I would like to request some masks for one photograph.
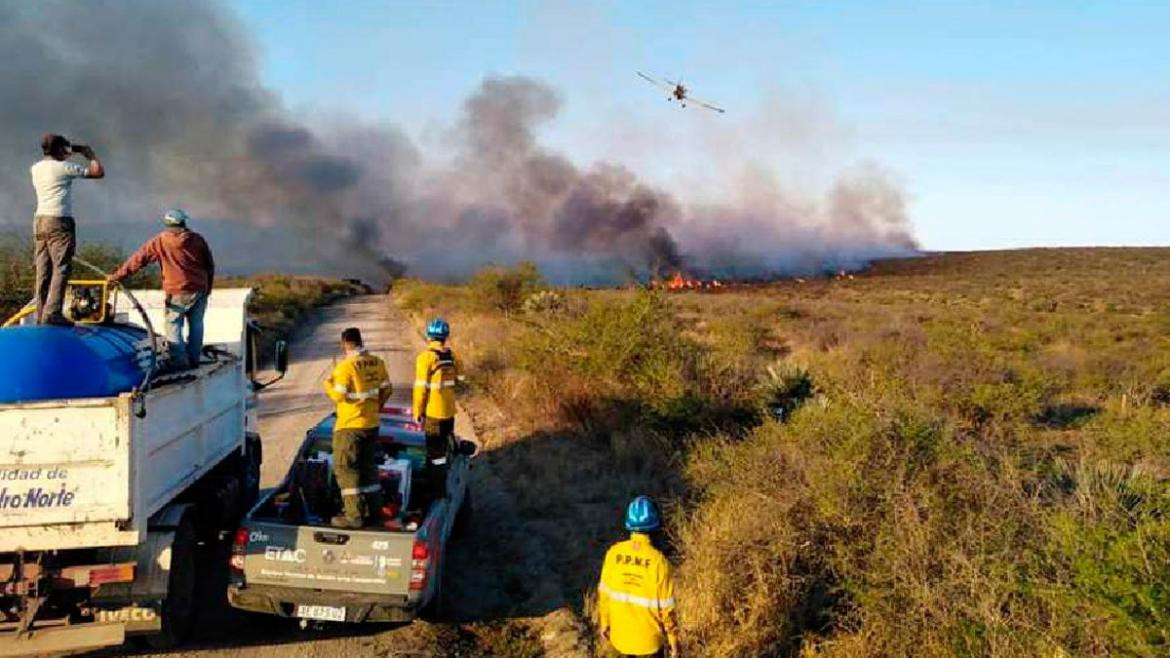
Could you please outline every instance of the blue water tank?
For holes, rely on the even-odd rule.
[[[138,346],[147,338],[145,330],[125,325],[103,326],[78,325],[73,327],[39,326],[22,326],[0,329],[0,404],[65,399],[109,397],[128,392],[143,382],[146,364],[140,365]]]

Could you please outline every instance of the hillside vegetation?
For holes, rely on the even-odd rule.
[[[1063,249],[940,255],[882,263],[851,279],[795,282],[668,295],[642,291],[549,291],[532,268],[487,271],[461,287],[401,281],[395,301],[421,316],[444,312],[453,323],[454,344],[468,365],[476,398],[489,400],[512,419],[516,434],[493,467],[503,469],[534,531],[548,543],[580,615],[589,616],[592,584],[606,543],[620,537],[620,510],[631,495],[648,492],[664,501],[670,522],[666,548],[679,565],[680,609],[689,654],[714,656],[1077,655],[1164,655],[1170,651],[1170,441],[1170,249]]]
[[[291,332],[311,309],[341,297],[361,293],[360,286],[345,281],[323,277],[266,274],[247,277],[218,277],[217,287],[255,287],[257,292],[250,310],[252,318],[264,326],[285,333]],[[0,234],[0,323],[20,309],[31,299],[34,276],[31,239],[14,234]],[[105,272],[114,271],[127,255],[117,249],[99,244],[81,244],[77,256]],[[155,288],[161,284],[157,266],[151,266],[124,282],[129,288]],[[78,279],[94,279],[100,276],[80,264],[75,264],[73,276]],[[265,340],[275,340],[271,332],[264,335]],[[263,354],[269,354],[271,349],[264,349]]]

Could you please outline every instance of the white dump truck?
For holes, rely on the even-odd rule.
[[[158,360],[166,351],[152,328],[162,327],[165,301],[160,291],[136,292],[111,301],[103,281],[71,287],[70,302],[76,327],[14,326],[0,329],[0,593],[0,655],[61,652],[123,644],[127,636],[140,635],[160,649],[182,642],[192,629],[196,581],[215,576],[200,570],[227,568],[220,560],[196,560],[199,553],[229,535],[258,495],[261,448],[253,411],[255,393],[267,383],[256,382],[258,330],[247,318],[250,289],[216,289],[210,297],[205,317],[205,348],[202,363],[195,370],[167,373]],[[282,375],[287,366],[287,345],[276,343],[276,370]]]

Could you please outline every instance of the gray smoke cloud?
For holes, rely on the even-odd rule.
[[[81,240],[149,234],[161,209],[178,204],[194,214],[227,268],[242,271],[270,269],[355,275],[381,280],[402,262],[418,275],[447,278],[465,275],[484,263],[535,259],[555,280],[589,282],[618,280],[631,268],[644,273],[682,268],[749,276],[850,266],[872,257],[912,253],[915,247],[900,191],[880,169],[869,167],[845,175],[820,202],[796,203],[771,195],[740,194],[723,206],[698,206],[651,186],[620,164],[600,163],[584,168],[540,144],[535,130],[557,117],[562,101],[550,86],[526,77],[488,77],[467,97],[451,134],[454,156],[427,154],[397,127],[343,120],[315,123],[295,115],[259,80],[257,58],[246,30],[224,5],[206,0],[82,3],[46,0],[0,6],[0,225],[29,224],[35,202],[26,170],[39,156],[39,135],[52,130],[95,146],[110,172],[105,180],[77,186]]]

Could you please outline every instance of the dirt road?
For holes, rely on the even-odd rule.
[[[435,624],[418,621],[408,625],[329,626],[322,629],[301,630],[295,621],[239,612],[223,604],[223,583],[205,582],[205,600],[216,602],[201,613],[194,640],[180,652],[186,655],[215,656],[467,656],[531,654],[533,649],[546,655],[568,656],[585,655],[571,615],[567,611],[557,577],[549,571],[542,547],[517,517],[511,491],[493,472],[490,442],[485,456],[476,460],[470,485],[474,500],[472,523],[464,540],[452,546],[447,567],[446,582],[452,622]],[[365,296],[346,300],[320,310],[294,337],[290,370],[285,380],[262,393],[259,409],[261,431],[264,442],[263,487],[275,486],[283,476],[307,429],[331,409],[320,388],[337,357],[340,332],[347,326],[360,327],[368,349],[386,359],[397,401],[408,401],[413,374],[413,358],[422,343],[415,329],[383,296]],[[474,428],[463,413],[456,428],[460,436],[474,437]]]

